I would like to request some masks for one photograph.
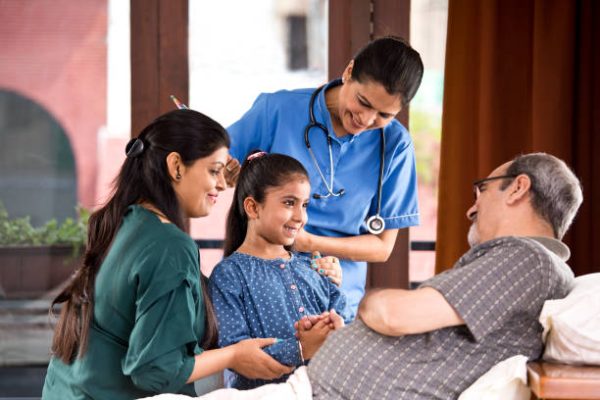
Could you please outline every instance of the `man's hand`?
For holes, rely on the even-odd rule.
[[[337,330],[345,326],[345,323],[343,319],[335,310],[336,309],[332,309],[329,314],[329,316],[332,326],[334,330]]]
[[[305,325],[301,321],[298,325],[298,339],[302,347],[302,354],[304,359],[307,360],[311,359],[323,343],[332,328],[324,319],[319,319],[309,330],[305,329]]]
[[[227,162],[225,166],[224,176],[228,187],[233,187],[236,185],[239,175],[241,167],[238,160],[228,155]]]
[[[275,379],[292,372],[292,368],[282,365],[262,350],[261,348],[274,344],[276,340],[272,338],[268,339],[249,339],[243,340],[233,345],[235,352],[233,359],[232,369],[244,376],[250,379]]]
[[[345,323],[343,319],[335,310],[336,309],[331,309],[331,311],[326,311],[319,315],[311,315],[303,317],[302,319],[294,323],[294,327],[296,331],[295,335],[297,339],[299,336],[298,332],[300,329],[300,324],[305,331],[309,330],[319,321],[324,321],[332,330],[336,330],[345,326]]]

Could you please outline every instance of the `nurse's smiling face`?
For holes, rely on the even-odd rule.
[[[366,80],[360,82],[351,78],[353,62],[351,62],[344,71],[343,78],[344,84],[340,85],[336,98],[332,99],[332,112],[337,135],[341,136],[347,133],[355,135],[364,131],[385,127],[402,110],[401,99],[399,95],[392,95],[387,92],[383,85],[373,80]],[[338,131],[338,127],[343,129],[342,135]]]

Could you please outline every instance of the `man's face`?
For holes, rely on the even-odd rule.
[[[475,202],[471,208],[467,211],[467,218],[471,220],[472,224],[468,233],[468,241],[471,247],[473,247],[496,237],[496,233],[499,227],[503,212],[504,201],[507,191],[501,191],[500,189],[505,179],[510,179],[512,178],[498,179],[488,179],[506,175],[506,172],[511,162],[507,162],[496,169],[486,178],[488,180],[478,185],[475,189],[476,197]]]

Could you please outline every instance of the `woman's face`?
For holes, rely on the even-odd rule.
[[[366,130],[378,129],[383,127],[390,123],[395,116],[401,111],[401,99],[399,95],[390,95],[386,90],[382,84],[372,80],[367,80],[360,82],[351,78],[352,66],[351,62],[344,72],[344,83],[340,88],[337,107],[338,118],[345,131],[351,134],[358,134]]]
[[[226,186],[224,175],[224,168],[227,161],[228,149],[224,147],[217,150],[207,157],[199,159],[189,166],[179,165],[180,180],[175,180],[173,185],[181,207],[187,217],[192,218],[207,216],[216,202],[220,191],[225,190]]]

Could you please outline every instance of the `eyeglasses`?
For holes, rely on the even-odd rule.
[[[478,180],[473,182],[473,187],[475,199],[477,199],[481,193],[482,192],[484,191],[484,186],[487,182],[500,179],[513,179],[517,177],[517,175],[500,175],[502,176],[498,176],[490,177]]]

